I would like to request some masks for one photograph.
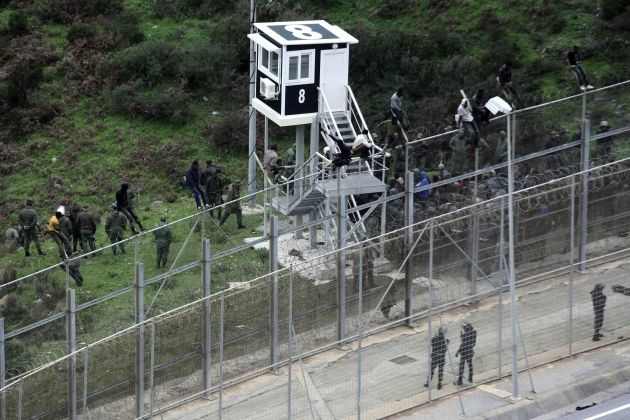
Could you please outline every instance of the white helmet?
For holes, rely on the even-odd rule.
[[[56,212],[61,213],[63,215],[65,215],[65,207],[62,205],[57,208]]]

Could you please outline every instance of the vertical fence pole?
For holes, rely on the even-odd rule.
[[[337,247],[339,251],[337,253],[337,278],[338,282],[337,289],[337,305],[338,309],[337,320],[337,340],[340,341],[346,337],[346,272],[345,268],[346,262],[346,256],[345,252],[346,240],[347,217],[346,212],[346,197],[339,188],[338,192],[337,209]],[[341,175],[340,171],[338,171],[338,182]]]
[[[256,191],[256,164],[254,156],[256,152],[256,126],[257,112],[253,105],[253,100],[256,95],[256,79],[257,75],[256,52],[256,47],[253,41],[249,41],[249,79],[248,134],[248,193],[253,195]],[[250,34],[254,32],[254,24],[256,20],[256,9],[255,0],[250,0],[249,25]],[[255,196],[252,195],[249,203],[252,208],[255,204]]]
[[[89,418],[88,411],[88,392],[89,370],[89,347],[86,346],[83,350],[84,351],[83,356],[83,361],[84,367],[83,372],[84,376],[83,381],[83,408],[82,413],[84,418]]]
[[[149,390],[150,394],[149,399],[149,418],[153,417],[154,406],[155,402],[155,351],[156,329],[155,323],[152,319],[150,326],[150,358],[149,381]]]
[[[434,233],[434,226],[432,221],[430,221],[429,232],[429,259],[428,266],[429,264],[428,273],[428,295],[429,303],[427,329],[427,381],[426,383],[428,387],[428,400],[431,401],[432,397],[431,391],[432,387],[432,369],[431,355],[432,347],[431,343],[432,339],[432,322],[433,302],[432,279],[433,281]]]
[[[288,419],[290,420],[293,418],[292,401],[292,366],[293,362],[292,358],[293,348],[293,269],[294,268],[290,267],[289,278],[289,291],[288,324],[288,361],[289,359],[288,368],[288,399],[287,403],[288,411]]]
[[[474,296],[477,292],[477,272],[479,265],[479,215],[477,209],[472,209],[472,229],[468,232],[470,232],[469,242],[470,246],[470,253],[472,261],[469,267],[470,294]],[[473,185],[473,201],[476,205],[478,196],[478,176],[475,174]],[[474,167],[475,173],[479,169],[479,148],[475,148],[474,163]]]
[[[135,320],[136,324],[139,324],[136,335],[136,357],[135,370],[136,383],[135,389],[136,417],[142,417],[144,414],[144,397],[145,349],[144,319],[145,315],[144,310],[144,263],[138,262],[135,268],[135,309],[136,309]]]
[[[584,271],[586,269],[586,265],[585,261],[587,257],[588,227],[588,210],[589,178],[590,174],[584,171],[590,170],[590,151],[591,123],[589,119],[584,119],[583,124],[581,151],[582,163],[581,161],[582,181],[580,208],[580,228],[579,263],[580,271]]]
[[[212,385],[211,378],[211,303],[209,297],[211,294],[211,271],[212,259],[209,239],[204,239],[202,243],[202,280],[203,296],[205,299],[203,303],[202,335],[203,343],[203,364],[202,368],[203,374],[203,381],[204,397],[209,398],[209,389]]]
[[[6,365],[5,350],[6,352],[5,343],[5,339],[4,318],[0,318],[0,389],[6,385]],[[6,420],[6,399],[5,392],[2,392],[2,395],[0,397],[0,420]]]
[[[509,273],[509,282],[511,301],[512,341],[512,397],[515,399],[519,398],[519,390],[517,361],[518,351],[517,347],[518,339],[518,326],[517,322],[518,314],[515,283],[515,253],[514,247],[515,243],[514,218],[514,177],[512,164],[513,154],[513,142],[512,124],[513,114],[508,114],[507,125],[508,179],[508,246],[509,260],[507,269]]]
[[[386,189],[382,196],[383,202],[381,209],[381,229],[380,234],[381,232],[381,237],[379,241],[380,243],[380,254],[381,258],[385,258],[385,236],[387,232],[387,206],[388,202],[387,191]],[[383,170],[385,174],[385,169],[383,169]]]
[[[279,360],[279,310],[278,287],[278,277],[277,273],[278,267],[278,216],[272,216],[270,227],[270,271],[272,272],[271,297],[272,298],[270,311],[271,329],[271,364],[274,365],[274,371],[275,369],[275,365]]]
[[[569,355],[573,356],[573,321],[574,313],[573,315],[574,297],[574,277],[575,263],[574,259],[575,257],[574,253],[575,235],[575,176],[572,176],[570,180],[571,184],[570,189],[570,252],[569,287],[569,303],[568,301],[569,309],[568,335],[569,347]]]
[[[76,351],[76,298],[74,289],[66,289],[66,321],[67,343],[67,351],[69,355]],[[77,418],[77,402],[76,369],[76,356],[72,355],[68,359],[68,415],[69,419],[73,420]]]
[[[219,420],[223,419],[223,398],[224,376],[224,305],[224,295],[223,292],[220,296],[220,315],[219,320],[220,324],[219,337],[219,379],[220,383],[219,388],[219,401],[218,406]]]
[[[405,211],[405,222],[408,227],[406,233],[405,244],[406,254],[410,252],[413,244],[413,232],[414,210],[414,176],[413,172],[407,172],[405,182],[406,186]],[[413,275],[412,270],[412,258],[410,255],[405,267],[405,306],[404,311],[406,320],[405,324],[410,327],[412,323],[411,317],[413,305],[413,300],[412,279]]]
[[[268,190],[271,186],[268,182],[266,174],[263,167],[263,184],[265,192],[264,194],[263,215],[263,232],[264,236],[267,236],[269,227],[268,226],[269,221],[269,217],[272,207],[271,205],[272,197]],[[268,119],[265,115],[264,122],[264,154],[266,154],[268,150],[269,144],[269,130]]]
[[[362,320],[363,314],[363,282],[364,284],[363,276],[365,275],[369,276],[369,273],[363,274],[364,260],[364,249],[360,248],[359,254],[358,287],[358,336],[359,334],[357,352],[357,420],[361,420],[361,407],[362,385],[362,342],[363,324]]]
[[[498,367],[498,378],[502,379],[502,358],[503,344],[502,346],[503,336],[502,328],[503,322],[503,304],[502,297],[503,287],[505,283],[505,275],[506,277],[504,262],[505,249],[504,248],[504,228],[505,222],[504,218],[505,210],[505,202],[503,198],[500,201],[501,208],[500,221],[499,246],[499,270],[501,282],[499,289],[497,310],[498,312],[498,338],[497,347],[498,361],[497,359]]]

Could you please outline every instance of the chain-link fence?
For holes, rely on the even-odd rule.
[[[573,354],[615,342],[626,334],[628,312],[624,287],[629,270],[623,262],[630,251],[630,244],[625,234],[629,214],[630,160],[624,160],[513,193],[513,248],[510,250],[508,196],[503,195],[308,259],[293,255],[284,268],[194,301],[180,308],[151,313],[143,320],[152,299],[143,263],[137,263],[131,295],[136,312],[132,322],[141,322],[100,341],[83,345],[81,326],[86,322],[77,308],[73,291],[69,292],[70,307],[57,327],[67,333],[58,342],[67,344],[73,353],[11,381],[0,394],[8,418],[64,418],[148,418],[200,397],[201,409],[212,418],[317,418],[321,416],[379,418],[473,386],[507,376]],[[213,289],[216,261],[208,239],[195,272],[203,295]],[[272,228],[270,265],[278,261],[278,236]],[[541,197],[549,208],[531,214],[526,204]],[[506,391],[516,392],[537,386],[533,379]],[[589,213],[587,230],[580,225],[585,201]],[[353,226],[338,213],[338,226]],[[510,292],[510,272],[514,274],[514,292]],[[477,257],[468,251],[477,248]],[[476,238],[469,232],[478,229]]]

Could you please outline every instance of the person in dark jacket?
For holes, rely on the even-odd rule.
[[[577,46],[574,46],[572,50],[567,53],[567,62],[571,69],[574,73],[576,77],[579,86],[582,91],[585,91],[589,89],[593,89],[593,86],[589,82],[586,74],[581,64],[582,59],[581,55]]]
[[[112,244],[113,244],[112,249],[114,255],[117,255],[117,248],[119,248],[122,254],[126,254],[125,250],[124,243],[116,244],[119,242],[124,240],[124,232],[127,227],[128,221],[125,215],[119,211],[116,205],[114,204],[111,211],[106,220],[105,231]]]
[[[450,341],[445,336],[446,332],[444,327],[440,327],[436,335],[431,340],[431,370],[430,375],[424,385],[425,387],[429,387],[429,382],[432,380],[436,366],[438,369],[438,382],[437,389],[442,389],[443,373],[446,357],[447,347]]]
[[[334,167],[337,168],[351,164],[352,154],[352,147],[345,144],[343,140],[338,138],[332,134],[331,137],[334,142],[335,142],[340,152],[334,156],[333,163]]]
[[[78,257],[78,252],[72,255],[68,255],[68,258],[62,258],[63,265],[58,266],[63,272],[67,272],[70,276],[75,282],[77,287],[81,287],[84,282],[84,279],[80,271],[80,258],[75,258],[72,260],[69,259],[72,257]]]
[[[477,332],[470,323],[464,323],[460,337],[461,341],[460,346],[455,356],[460,356],[458,379],[455,384],[459,386],[463,385],[463,376],[466,362],[468,365],[468,380],[471,384],[473,381],[473,365],[472,361],[474,354],[474,349],[476,342]]]
[[[41,245],[39,239],[39,222],[37,212],[33,209],[33,200],[27,200],[25,208],[22,209],[18,215],[18,219],[21,230],[23,236],[25,256],[30,257],[30,243],[34,241],[39,255],[45,255],[41,248]]]
[[[513,86],[512,75],[512,62],[507,61],[499,68],[496,79],[505,97],[509,102],[514,103],[515,100],[518,100],[518,96],[516,91]]]
[[[191,189],[198,210],[200,210],[207,206],[207,201],[204,193],[201,186],[201,174],[198,161],[196,160],[192,162],[190,169],[186,172],[186,183],[187,187]]]
[[[78,215],[81,211],[82,207],[77,203],[73,203],[69,208],[70,212],[69,217],[72,223],[73,230],[72,235],[72,240],[73,252],[77,252],[79,246],[80,240],[80,227],[78,221]]]
[[[141,231],[145,231],[139,219],[136,214],[135,214],[131,205],[131,201],[129,195],[129,185],[126,183],[122,183],[120,190],[116,194],[116,203],[119,210],[124,213],[128,220],[130,224],[131,229],[134,234],[138,233],[134,226],[133,222],[135,222],[138,226]]]
[[[593,306],[594,316],[594,330],[593,341],[599,341],[603,336],[600,332],[603,325],[606,302],[607,297],[603,294],[604,285],[600,283],[597,283],[591,292],[591,298]]]
[[[87,253],[96,250],[95,240],[96,228],[96,224],[93,217],[89,212],[87,207],[83,207],[77,218],[80,229],[80,238],[81,248],[84,253]]]

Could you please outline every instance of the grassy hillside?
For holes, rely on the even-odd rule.
[[[194,203],[178,183],[192,159],[219,161],[232,180],[246,177],[247,137],[248,1],[239,0],[0,0],[0,230],[16,223],[17,212],[26,198],[33,198],[43,219],[63,200],[89,204],[95,213],[105,213],[120,182],[126,179],[140,195],[140,213],[145,226],[152,227],[164,213],[172,220],[192,212]],[[370,125],[382,120],[390,93],[398,86],[406,86],[405,103],[414,132],[433,133],[449,125],[462,88],[470,93],[483,86],[494,92],[495,71],[507,59],[515,64],[515,82],[525,106],[575,93],[574,78],[564,63],[565,51],[578,44],[586,58],[585,66],[596,87],[630,78],[630,11],[625,0],[606,0],[598,3],[591,0],[530,1],[502,0],[276,0],[259,2],[258,19],[264,21],[324,19],[341,26],[360,39],[351,56],[351,83]],[[86,271],[94,281],[79,294],[85,300],[129,283],[130,272],[112,272],[112,257],[106,256],[88,262]],[[47,242],[48,257],[26,259],[20,254],[0,255],[0,266],[12,265],[22,275],[56,261],[53,243]],[[250,233],[231,228],[213,231],[215,241],[235,243]],[[271,139],[288,149],[292,130],[271,129]],[[255,274],[264,264],[264,256],[253,255],[254,270],[243,270],[243,278]],[[98,314],[98,319],[109,323],[111,314]],[[36,296],[20,291],[25,303]],[[253,228],[261,219],[249,218],[246,223]],[[100,227],[98,242],[107,242]],[[164,203],[158,207],[150,205],[156,200]],[[223,267],[229,272],[238,264]],[[191,297],[183,292],[176,299]]]

